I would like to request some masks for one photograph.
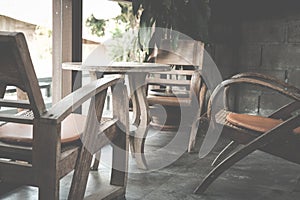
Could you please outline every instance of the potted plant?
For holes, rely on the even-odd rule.
[[[145,62],[150,62],[154,60],[160,63],[171,64],[180,69],[201,69],[203,60],[204,44],[208,42],[208,24],[210,16],[209,0],[132,0],[133,10],[133,14],[140,19],[139,26],[140,26],[138,38],[141,49],[146,52]],[[158,97],[160,99],[159,103],[163,106],[167,114],[167,121],[161,120],[159,112],[153,112],[158,109],[157,106],[151,106],[154,111],[151,113],[152,117],[152,125],[154,124],[159,127],[173,127],[176,129],[180,123],[180,107],[166,104]],[[171,86],[159,86],[154,88],[149,87],[151,91],[161,91],[162,94],[156,94],[157,96],[162,96],[166,97],[170,94],[175,93],[174,89],[170,89]],[[185,91],[189,93],[191,91]],[[167,75],[159,75],[163,76]]]
[[[133,10],[133,14],[140,19],[139,44],[142,50],[147,50],[146,59],[151,55],[156,46],[159,50],[163,40],[167,39],[172,47],[174,49],[178,48],[179,43],[178,40],[183,39],[181,35],[185,35],[196,41],[200,41],[206,43],[208,40],[208,23],[210,16],[209,0],[132,0]]]

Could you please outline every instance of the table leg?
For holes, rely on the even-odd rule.
[[[148,130],[148,126],[150,122],[150,118],[147,100],[146,99],[145,83],[146,73],[131,73],[128,75],[130,88],[132,94],[133,108],[133,123],[137,128],[134,132],[134,136],[132,140],[131,141],[131,145],[133,146],[134,154],[138,167],[142,169],[147,169],[147,166],[144,154],[144,146],[146,137]]]
[[[131,92],[130,97],[131,95],[132,104],[133,108],[132,123],[133,125],[138,126],[140,123],[140,118],[141,114],[139,102],[136,95],[138,86],[136,81],[134,77],[129,76],[129,85]]]

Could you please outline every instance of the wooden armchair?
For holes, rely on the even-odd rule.
[[[194,41],[182,41],[178,44],[178,48],[175,52],[171,52],[164,50],[159,50],[156,52],[149,59],[158,63],[169,64],[173,66],[173,70],[165,72],[150,73],[146,81],[148,86],[147,97],[148,102],[151,107],[152,121],[152,126],[165,130],[175,130],[179,128],[183,131],[189,133],[188,152],[192,151],[195,145],[196,136],[198,129],[198,120],[203,111],[207,89],[207,87],[201,75],[202,65],[204,46],[202,42]],[[154,105],[162,105],[167,114],[166,119],[161,117],[160,108]]]
[[[60,179],[75,169],[68,199],[83,199],[93,153],[97,151],[103,146],[109,143],[113,144],[113,167],[111,179],[111,183],[122,187],[126,186],[126,175],[128,144],[127,134],[128,130],[128,120],[126,104],[127,96],[122,77],[111,76],[98,80],[86,85],[67,96],[47,110],[45,106],[34,70],[25,38],[22,33],[0,32],[0,107],[22,108],[26,114],[17,115],[0,113],[0,121],[6,122],[0,128],[0,195],[22,185],[31,185],[39,188],[39,199],[47,199],[52,200],[59,199],[59,185]],[[106,92],[109,87],[113,88],[114,110],[113,119],[100,122],[103,109]],[[3,97],[7,86],[16,86],[27,93],[29,101],[19,100],[8,100]],[[72,111],[91,98],[89,112],[87,116],[72,113]]]
[[[237,162],[256,150],[260,150],[298,164],[300,164],[300,158],[298,154],[300,143],[300,117],[299,113],[300,105],[300,90],[292,86],[280,81],[275,78],[256,73],[243,73],[234,76],[230,79],[223,81],[213,92],[209,103],[208,116],[216,129],[222,130],[221,136],[231,139],[232,141],[217,157],[213,163],[215,167],[204,179],[200,185],[196,188],[195,193],[203,193],[216,178]],[[279,93],[289,98],[291,102],[276,111],[267,117],[235,113],[229,110],[227,98],[231,85],[250,84],[255,85],[259,87],[268,88]],[[218,107],[216,104],[218,98],[222,93],[224,94],[225,106],[213,113],[211,111]],[[241,146],[240,149],[236,147]]]
[[[151,74],[155,76],[151,76],[147,78],[147,82],[149,90],[148,92],[147,99],[150,106],[152,106],[151,112],[152,116],[152,126],[154,126],[164,130],[171,130],[178,129],[180,125],[183,130],[189,130],[187,132],[190,136],[188,147],[188,152],[192,151],[194,147],[198,128],[197,124],[198,116],[202,115],[207,88],[201,76],[201,72],[198,70],[189,70],[175,69],[167,72],[153,73]],[[165,124],[160,124],[163,119],[159,119],[162,117],[159,112],[159,108],[155,107],[155,105],[159,105],[163,106],[167,113]],[[158,86],[160,87],[150,89],[151,86]],[[160,77],[155,77],[156,74]]]

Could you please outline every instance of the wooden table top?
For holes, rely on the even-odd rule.
[[[86,71],[95,71],[111,73],[137,73],[137,72],[141,73],[141,72],[145,73],[152,72],[165,71],[169,71],[171,70],[171,66],[169,65],[157,63],[149,63],[129,62],[113,62],[107,65],[102,64],[96,65],[86,65],[81,62],[66,62],[62,64],[62,68],[67,70]]]

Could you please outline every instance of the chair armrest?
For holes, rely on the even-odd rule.
[[[280,108],[274,112],[270,115],[267,117],[272,118],[285,120],[290,117],[292,112],[300,109],[300,101],[294,101]]]
[[[251,143],[258,143],[259,146],[261,144],[262,147],[269,143],[273,141],[282,139],[283,141],[287,137],[287,133],[292,133],[293,130],[299,126],[300,114],[293,116],[284,121],[280,124],[272,129],[266,132],[252,141]],[[249,143],[248,146],[250,146]]]
[[[65,118],[86,101],[97,94],[101,92],[106,90],[107,88],[115,85],[119,82],[123,82],[124,81],[123,76],[119,75],[115,76],[108,76],[94,81],[78,89],[65,97],[57,103],[51,107],[48,111],[41,116],[41,120],[46,120],[51,121],[50,123],[58,124],[59,123],[65,119]]]
[[[249,77],[240,76],[242,77],[234,76],[235,77],[224,81],[217,86],[213,92],[210,98],[208,108],[208,115],[209,119],[211,117],[212,105],[214,105],[217,98],[224,89],[224,88],[228,88],[229,86],[241,84],[248,84],[255,85],[270,89],[278,92],[296,101],[300,101],[300,93],[297,88],[296,88],[285,83],[283,84],[274,84],[274,81],[266,79],[262,79]],[[226,95],[228,94],[226,91],[224,99],[227,99]]]
[[[259,73],[251,72],[245,72],[247,73],[243,73],[237,74],[231,77],[232,78],[251,78],[265,81],[273,84],[276,85],[287,88],[290,90],[297,92],[295,93],[300,93],[300,89],[293,86],[280,80],[277,78],[263,74]]]

